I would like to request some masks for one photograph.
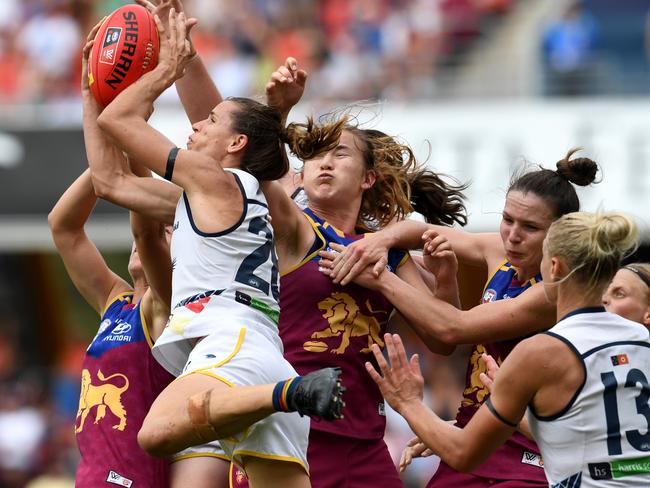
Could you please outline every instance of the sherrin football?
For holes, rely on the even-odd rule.
[[[94,96],[101,105],[106,106],[123,90],[147,72],[155,68],[158,60],[159,40],[157,29],[153,17],[146,8],[136,4],[123,6],[117,9],[108,16],[99,29],[94,42],[89,60],[89,85]]]

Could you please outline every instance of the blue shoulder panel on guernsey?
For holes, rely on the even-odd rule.
[[[141,314],[141,308],[136,304],[131,303],[132,294],[118,296],[107,308],[102,317],[102,321],[96,335],[87,350],[89,356],[97,358],[109,350],[124,345],[142,341],[146,341]]]

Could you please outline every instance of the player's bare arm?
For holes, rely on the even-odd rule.
[[[84,141],[94,189],[97,196],[125,208],[140,212],[162,222],[172,223],[176,205],[181,193],[180,187],[160,180],[141,181],[131,170],[123,153],[105,133],[97,126],[97,119],[102,109],[91,92],[88,81],[88,60],[100,22],[90,31],[82,52],[82,74],[81,87],[83,110]]]
[[[424,293],[390,273],[382,273],[378,278],[365,281],[362,285],[382,292],[407,319],[441,341],[448,344],[475,344],[487,340],[505,340],[524,336],[550,328],[555,322],[555,308],[546,301],[542,284],[535,284],[527,292],[512,299],[482,304],[465,311],[459,309],[435,297]]]
[[[456,254],[459,261],[467,264],[494,267],[504,259],[503,245],[497,233],[474,234],[450,227],[428,224],[408,219],[392,223],[376,233],[371,240],[364,240],[351,244],[334,262],[334,280],[344,285],[352,281],[359,272],[368,265],[379,261],[389,248],[422,249],[423,239],[427,240],[428,232],[433,232],[448,239]]]
[[[48,221],[55,245],[61,256],[67,271],[75,286],[84,298],[97,312],[101,314],[109,299],[121,292],[131,290],[131,286],[125,281],[110,270],[100,253],[85,232],[84,227],[96,203],[97,199],[93,189],[89,170],[85,170],[66,191],[57,202],[48,216]]]
[[[214,208],[228,202],[225,212],[196,212],[195,219],[198,226],[204,232],[212,232],[226,228],[236,222],[240,215],[243,203],[241,193],[233,175],[225,172],[219,162],[211,156],[200,151],[181,150],[175,155],[169,153],[175,147],[172,142],[146,122],[154,101],[162,92],[181,76],[189,56],[190,48],[186,36],[185,18],[183,13],[177,15],[173,7],[169,13],[169,26],[166,31],[159,18],[155,18],[161,37],[161,46],[158,66],[124,90],[98,117],[98,125],[109,134],[124,151],[161,176],[166,176],[185,190],[193,208]],[[200,133],[204,125],[218,126],[228,122],[228,114],[217,114],[214,108],[208,119],[194,126],[195,133]],[[227,158],[243,150],[247,142],[246,135],[240,135],[231,141],[222,157]]]
[[[192,124],[205,119],[209,116],[211,108],[222,102],[222,97],[204,64],[191,39],[190,31],[199,22],[195,18],[187,17],[186,24],[187,28],[186,37],[190,44],[190,56],[186,66],[185,74],[175,82],[175,86],[182,104],[189,119]],[[185,12],[182,2],[178,0],[135,0],[138,4],[144,6],[153,15],[158,15],[166,29],[168,27],[169,10],[173,7],[177,13]]]

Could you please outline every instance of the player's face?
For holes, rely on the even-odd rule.
[[[500,233],[507,259],[514,267],[534,275],[539,269],[542,258],[542,245],[547,231],[553,220],[553,214],[548,205],[538,196],[530,192],[525,194],[518,191],[510,191],[507,196],[500,226]]]
[[[228,146],[236,135],[232,130],[231,115],[234,111],[239,110],[238,106],[235,102],[229,101],[224,101],[216,106],[211,112],[208,118],[193,124],[193,134],[189,136],[187,143],[187,149],[202,152],[210,155],[220,162],[226,154]]]
[[[638,322],[650,326],[650,303],[647,297],[647,287],[643,281],[632,271],[623,268],[619,270],[612,280],[603,296],[603,304],[609,312],[615,313],[630,320]]]
[[[361,145],[349,131],[343,131],[339,143],[336,148],[305,162],[302,173],[303,185],[310,201],[330,201],[339,203],[343,201],[352,201],[373,185],[375,179],[374,172],[366,170]]]

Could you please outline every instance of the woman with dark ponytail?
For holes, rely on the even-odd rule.
[[[621,263],[637,246],[638,231],[634,221],[624,214],[571,212],[553,222],[544,241],[541,268],[545,298],[556,307],[557,323],[547,331],[521,341],[512,351],[495,377],[489,397],[464,428],[452,426],[441,420],[422,403],[423,380],[417,357],[407,358],[399,336],[385,335],[390,365],[375,346],[373,351],[382,374],[368,364],[368,370],[393,408],[402,414],[427,447],[456,469],[468,472],[482,463],[492,462],[491,454],[515,431],[527,412],[530,429],[541,450],[544,470],[550,487],[615,488],[648,486],[648,388],[650,372],[650,337],[644,325],[608,311],[602,306],[602,295]],[[491,484],[516,487],[531,486],[531,481],[518,480]],[[482,486],[478,481],[455,485],[466,487]],[[529,463],[536,461],[532,455],[520,459]]]
[[[371,240],[353,245],[337,256],[326,254],[327,260],[323,265],[337,282],[344,283],[351,281],[383,292],[406,319],[446,345],[473,344],[466,376],[466,386],[456,420],[458,427],[464,427],[488,397],[488,390],[480,380],[480,374],[488,371],[480,356],[490,353],[499,365],[522,338],[551,327],[555,320],[555,306],[546,300],[540,274],[543,241],[551,224],[563,215],[579,210],[579,200],[573,185],[587,186],[595,181],[598,165],[589,158],[572,158],[577,150],[573,149],[552,170],[541,168],[514,176],[508,189],[499,233],[470,233],[452,228],[406,221],[391,224]],[[490,277],[484,288],[482,303],[466,311],[460,310],[439,299],[424,294],[388,273],[373,274],[367,271],[355,277],[359,269],[370,268],[386,248],[398,246],[409,248],[424,247],[424,253],[441,237],[448,240],[461,263],[487,268]],[[443,462],[428,486],[433,487],[484,487],[513,486],[523,487],[548,486],[542,467],[542,461],[535,443],[516,431],[482,466],[469,473],[460,473]]]

